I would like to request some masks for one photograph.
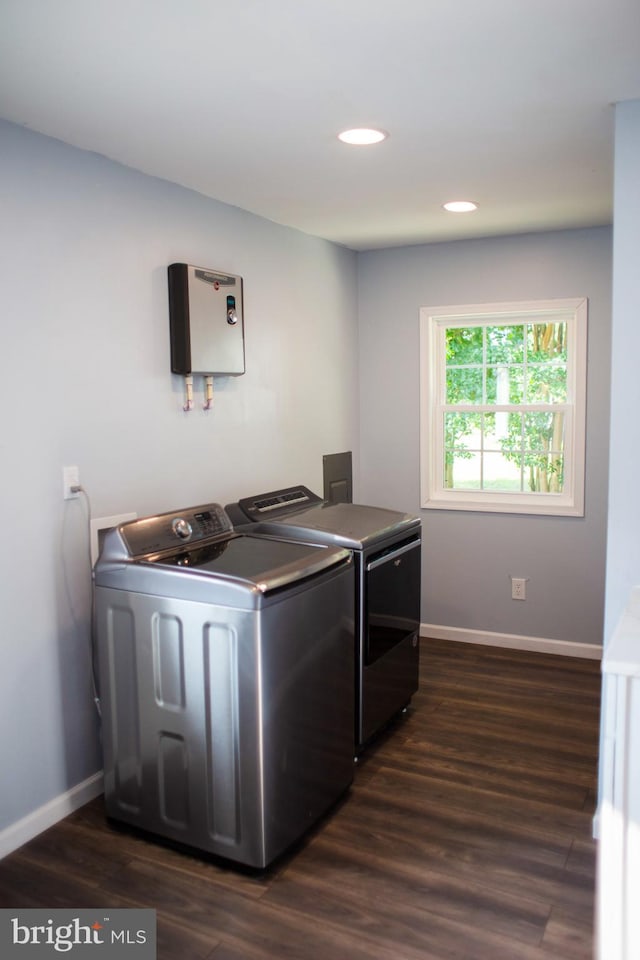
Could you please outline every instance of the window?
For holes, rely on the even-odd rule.
[[[422,507],[433,508],[582,516],[584,512],[584,475],[587,299],[573,299],[421,309],[421,455]]]

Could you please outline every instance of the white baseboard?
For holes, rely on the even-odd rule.
[[[103,792],[103,772],[98,772],[83,782],[75,786],[65,793],[57,797],[0,832],[0,859],[17,849],[36,836]]]
[[[602,645],[589,644],[585,643],[491,632],[439,625],[421,623],[420,628],[420,636],[427,638],[442,639],[460,642],[488,645],[518,650],[555,654],[557,655],[600,660],[602,656]]]

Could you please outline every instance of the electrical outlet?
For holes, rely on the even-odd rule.
[[[80,482],[79,477],[79,468],[76,466],[65,466],[63,469],[63,496],[65,500],[78,498],[80,492],[72,490],[72,487],[78,486]]]
[[[526,600],[526,578],[519,578],[511,577],[512,587],[512,599],[517,600]]]

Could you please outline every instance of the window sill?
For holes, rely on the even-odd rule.
[[[534,515],[584,517],[584,504],[577,504],[565,497],[548,494],[520,496],[513,496],[482,494],[475,497],[456,493],[425,499],[421,505],[421,509],[449,510]]]

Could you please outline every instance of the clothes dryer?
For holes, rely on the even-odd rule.
[[[419,636],[421,580],[421,522],[419,517],[389,509],[353,503],[328,503],[303,485],[299,485],[243,498],[225,508],[236,528],[334,547],[344,547],[353,551],[355,568],[355,666],[356,700],[355,748],[358,754],[372,738],[409,704],[419,682]]]

